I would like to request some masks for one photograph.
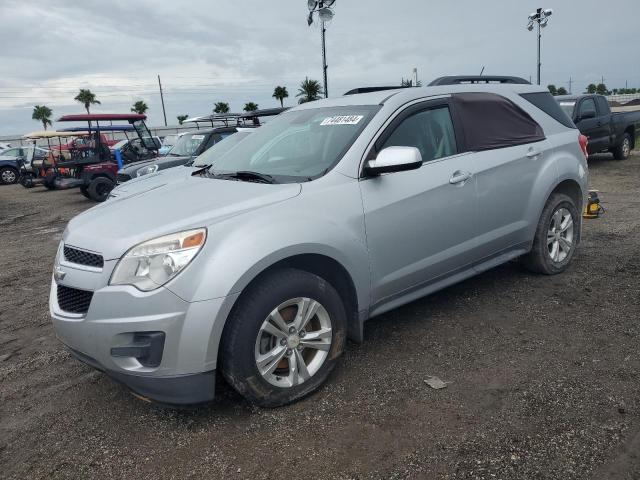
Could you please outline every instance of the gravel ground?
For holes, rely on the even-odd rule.
[[[323,390],[294,405],[270,411],[251,407],[220,381],[216,402],[189,412],[161,409],[136,399],[122,387],[70,357],[55,338],[48,316],[47,300],[53,257],[66,221],[91,205],[76,191],[26,190],[19,186],[0,187],[0,242],[3,260],[0,277],[0,477],[5,478],[269,478],[284,476],[316,478],[541,479],[640,479],[640,325],[640,154],[622,163],[605,158],[590,160],[592,187],[599,189],[608,213],[601,219],[585,221],[583,242],[571,268],[563,275],[552,277],[530,275],[515,261],[367,322],[363,345],[349,343],[347,353]],[[443,390],[432,390],[424,381],[431,374],[451,383]]]

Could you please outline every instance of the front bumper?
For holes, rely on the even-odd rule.
[[[59,339],[81,360],[125,384],[135,392],[154,401],[171,404],[198,403],[213,399],[219,338],[227,313],[230,296],[197,302],[187,302],[163,287],[151,292],[142,292],[131,286],[108,286],[108,280],[116,261],[105,261],[103,269],[80,266],[62,261],[58,267],[66,273],[61,280],[52,279],[49,306],[55,332]],[[161,359],[151,366],[139,358],[115,355],[114,352],[135,343],[137,337],[146,332],[162,332],[164,336]],[[62,309],[58,303],[58,283],[68,288],[93,291],[90,303],[85,313],[71,313]]]
[[[215,386],[216,374],[215,370],[194,374],[161,377],[130,375],[106,369],[94,359],[80,352],[68,347],[73,356],[84,363],[103,372],[118,382],[123,384],[133,392],[143,398],[167,405],[189,405],[207,402],[215,398]]]

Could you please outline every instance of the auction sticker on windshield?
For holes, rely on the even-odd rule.
[[[328,117],[323,120],[320,125],[355,125],[359,123],[362,119],[364,115],[337,115],[332,117]]]
[[[200,140],[204,139],[204,135],[193,135],[191,138],[195,140]]]

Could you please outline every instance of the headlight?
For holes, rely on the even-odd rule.
[[[206,237],[206,228],[199,228],[160,237],[144,242],[132,248],[120,259],[111,277],[110,285],[131,285],[143,291],[150,291],[158,288],[166,283],[184,269],[197,254],[205,243]]]
[[[154,164],[140,169],[136,172],[137,177],[138,177],[149,174],[155,173],[158,169],[158,165]]]

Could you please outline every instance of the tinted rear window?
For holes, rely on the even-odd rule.
[[[525,99],[563,125],[569,128],[577,128],[573,122],[567,115],[550,93],[544,92],[540,92],[538,93],[533,93],[521,94],[521,97]]]
[[[461,93],[453,95],[453,101],[463,128],[464,143],[467,150],[472,151],[478,151],[508,147],[541,141],[545,139],[543,130],[531,116],[514,103],[506,98],[492,93]]]

